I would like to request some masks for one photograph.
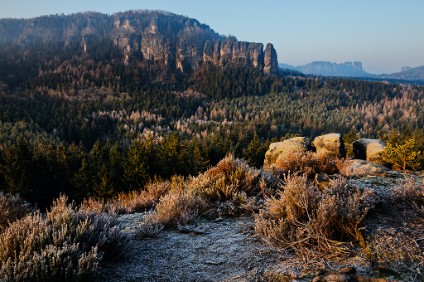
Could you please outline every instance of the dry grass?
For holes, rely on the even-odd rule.
[[[119,194],[110,201],[105,203],[92,199],[85,200],[79,209],[88,212],[98,213],[105,212],[116,214],[139,212],[148,212],[152,213],[140,225],[140,237],[150,236],[151,230],[160,229],[159,226],[170,227],[175,227],[180,224],[187,224],[201,216],[211,217],[224,216],[233,216],[242,213],[251,213],[259,210],[258,198],[274,193],[277,181],[270,175],[262,175],[260,170],[249,167],[246,162],[236,159],[230,154],[213,167],[197,177],[186,178],[175,176],[169,181],[157,180],[148,184],[144,190]]]
[[[78,211],[73,204],[67,204],[67,198],[63,196],[54,202],[50,210],[43,214],[38,211],[10,224],[0,236],[0,281],[71,281],[80,280],[90,275],[97,267],[100,261],[112,258],[121,253],[126,241],[126,237],[120,233],[119,229],[114,226],[113,218],[105,214],[92,214]]]
[[[415,182],[413,179],[409,179],[409,180],[393,189],[392,195],[392,199],[394,203],[401,207],[405,209],[412,209],[422,216],[424,216],[424,184]]]
[[[138,239],[148,238],[152,238],[156,237],[161,233],[165,226],[157,221],[155,218],[155,214],[151,213],[149,213],[140,224],[136,234]]]
[[[107,213],[113,214],[114,213],[111,209],[109,205],[103,201],[98,200],[94,198],[90,197],[83,200],[84,201],[80,204],[79,209],[80,211],[87,214],[94,213],[96,214]]]
[[[209,202],[215,209],[216,214],[221,215],[235,215],[245,211],[251,211],[255,205],[256,198],[263,193],[270,193],[270,188],[266,184],[267,180],[262,177],[259,170],[249,167],[246,162],[236,159],[231,155],[222,160],[214,167],[197,177],[190,179],[188,185],[188,189]]]
[[[143,190],[132,191],[125,193],[120,193],[110,201],[106,202],[92,198],[85,199],[80,206],[80,210],[88,212],[99,213],[105,212],[111,214],[126,214],[147,211],[155,207],[161,197],[169,192],[174,184],[173,181],[163,181],[157,180],[153,182],[149,182]],[[176,179],[179,177],[173,177]]]
[[[368,247],[371,260],[380,263],[397,263],[401,262],[414,263],[424,262],[424,255],[422,251],[415,240],[406,234],[399,230],[394,228],[389,228],[385,229],[379,229],[370,237]]]
[[[161,198],[159,202],[153,215],[153,220],[158,223],[162,224],[166,227],[174,227],[180,225],[187,224],[191,222],[196,219],[201,212],[207,207],[208,203],[201,197],[189,192],[181,192],[179,193],[170,193]]]
[[[258,210],[257,199],[258,195],[271,192],[272,188],[267,185],[270,180],[261,176],[260,171],[249,167],[245,162],[237,159],[230,155],[220,161],[217,165],[199,176],[186,179],[182,177],[174,177],[169,181],[161,181],[152,183],[147,186],[145,191],[131,193],[126,195],[122,194],[109,204],[112,206],[119,206],[118,211],[136,211],[134,203],[145,211],[150,208],[151,213],[140,226],[141,238],[145,232],[149,237],[150,229],[155,229],[155,223],[159,226],[172,227],[189,223],[201,216],[212,217],[220,216],[237,215],[244,212],[250,213]]]
[[[286,174],[290,172],[295,172],[303,175],[303,174],[308,176],[308,178],[313,178],[316,174],[320,173],[333,174],[339,172],[336,165],[337,159],[323,155],[318,155],[313,152],[308,152],[301,155],[297,154],[293,154],[292,157],[287,158],[283,160],[279,160],[276,164],[276,168],[283,171]]]
[[[120,193],[118,194],[114,203],[117,206],[113,208],[120,214],[127,213],[139,212],[143,212],[152,208],[159,202],[159,199],[171,190],[172,184],[170,181],[156,181],[148,183],[143,191],[135,191],[127,193]]]
[[[307,176],[290,175],[286,178],[284,189],[278,196],[267,199],[265,207],[256,217],[255,231],[264,241],[279,248],[292,250],[302,257],[307,258],[317,255],[338,256],[349,253],[349,246],[353,243],[364,243],[360,230],[364,219],[369,210],[374,204],[373,193],[369,190],[362,190],[347,183],[344,179],[332,180],[327,189],[322,191],[315,185],[307,180]]]
[[[0,191],[0,235],[4,229],[11,223],[23,217],[29,213],[33,212],[33,209],[30,204],[21,199],[18,195],[4,194]]]

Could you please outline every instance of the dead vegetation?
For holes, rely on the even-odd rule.
[[[345,179],[332,180],[327,188],[323,192],[313,183],[307,180],[307,176],[289,175],[285,181],[283,189],[276,197],[272,197],[266,200],[265,206],[255,218],[256,222],[255,231],[264,241],[278,248],[287,249],[306,259],[319,255],[341,258],[345,255],[350,253],[352,245],[363,243],[363,238],[361,234],[362,223],[369,210],[374,206],[375,198],[371,190],[364,189],[362,190],[349,184]]]
[[[157,180],[148,184],[144,190],[118,194],[115,198],[108,202],[99,201],[92,198],[85,200],[80,207],[81,210],[97,213],[104,212],[119,214],[150,211],[149,219],[168,227],[174,227],[180,224],[187,224],[200,217],[213,218],[228,215],[232,216],[246,213],[250,213],[258,210],[258,202],[264,195],[274,193],[277,182],[270,176],[262,175],[260,170],[249,167],[247,163],[230,155],[223,159],[216,165],[197,177],[186,178],[175,176],[168,180]]]
[[[4,194],[0,191],[0,233],[11,223],[23,217],[29,213],[33,211],[33,209],[30,204],[21,199],[19,195]]]
[[[276,164],[276,169],[281,171],[285,174],[291,172],[295,172],[302,175],[307,175],[309,179],[315,177],[316,174],[323,173],[330,174],[334,174],[338,172],[337,164],[338,160],[336,158],[325,155],[319,155],[314,152],[307,152],[304,154],[294,154],[290,157],[280,160]]]
[[[393,194],[392,198],[394,203],[395,204],[405,209],[412,209],[416,212],[422,216],[424,216],[424,183],[418,183],[412,179],[410,179],[401,185],[399,185],[393,190]]]
[[[82,279],[94,271],[102,260],[108,259],[108,254],[119,254],[125,239],[113,224],[113,218],[118,215],[139,212],[143,213],[138,222],[135,234],[137,239],[160,238],[164,229],[194,232],[184,226],[198,222],[199,218],[212,219],[228,216],[253,215],[255,221],[254,228],[255,235],[268,245],[270,251],[289,254],[286,263],[301,264],[319,262],[320,271],[328,269],[322,262],[338,264],[356,258],[369,263],[368,275],[414,281],[421,279],[424,271],[424,222],[422,218],[424,207],[424,185],[415,178],[401,182],[395,187],[387,186],[388,192],[381,193],[377,190],[333,175],[321,186],[312,175],[323,172],[332,173],[335,160],[313,159],[317,156],[310,155],[299,161],[290,163],[283,181],[250,167],[243,161],[229,156],[199,176],[187,178],[174,176],[169,180],[156,180],[151,182],[142,190],[118,195],[108,202],[87,198],[78,208],[66,202],[66,198],[61,197],[45,215],[39,213],[29,214],[31,208],[18,197],[0,194],[0,207],[4,213],[15,214],[9,220],[0,222],[0,251],[1,279],[21,281],[38,275],[44,279]],[[392,274],[373,273],[369,269],[390,269]],[[51,264],[47,270],[40,266],[41,260]],[[289,173],[290,169],[300,169],[304,174]]]
[[[38,211],[28,214],[22,218],[14,221],[0,233],[0,281],[72,281],[79,280],[89,277],[98,266],[100,262],[119,256],[122,252],[127,239],[114,224],[113,218],[105,214],[96,214],[79,211],[72,203],[68,205],[66,196],[62,196],[54,202],[50,210],[43,214]]]

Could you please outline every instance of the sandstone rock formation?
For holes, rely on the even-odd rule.
[[[82,52],[89,53],[100,42],[110,41],[127,64],[133,58],[160,64],[171,70],[180,70],[187,73],[205,63],[209,63],[219,66],[224,66],[232,64],[258,68],[265,73],[272,74],[278,74],[278,67],[277,54],[272,44],[268,43],[265,50],[262,43],[242,42],[231,36],[227,37],[217,33],[207,25],[201,23],[194,19],[160,11],[129,11],[129,12],[106,15],[98,13],[82,13],[66,16],[48,16],[23,20],[6,19],[0,21],[0,44],[14,44],[24,49],[28,44],[35,43],[63,42],[64,47],[80,42]],[[103,44],[106,48],[109,44]]]
[[[363,138],[353,142],[353,149],[354,157],[358,159],[367,160],[367,161],[381,164],[382,162],[382,158],[381,154],[384,150],[385,146],[384,142],[378,139],[369,139]]]
[[[321,155],[320,156],[324,155],[334,157],[343,157],[345,156],[345,152],[344,145],[342,137],[339,133],[331,133],[329,134],[328,134],[316,137],[313,141],[312,144],[316,149],[317,155]]]
[[[352,160],[346,160],[338,167],[341,175],[348,177],[352,177],[373,176],[386,176],[389,171],[386,167],[376,164],[371,163],[364,160],[354,159]]]
[[[264,72],[267,73],[274,74],[278,73],[278,65],[277,54],[272,44],[270,43],[268,43],[265,50],[264,61]]]
[[[298,157],[306,153],[310,142],[308,138],[304,137],[293,137],[295,138],[288,139],[281,142],[274,143],[270,144],[269,148],[265,155],[264,165],[264,169],[270,169],[274,168],[276,163],[283,161],[289,158],[293,158]]]

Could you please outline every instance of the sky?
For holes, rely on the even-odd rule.
[[[198,19],[201,23],[206,23],[218,33],[226,35],[234,35],[240,40],[266,43],[271,42],[277,51],[279,62],[297,66],[316,61],[328,61],[340,63],[347,61],[361,61],[366,72],[375,73],[390,73],[399,71],[404,66],[416,67],[424,64],[424,0],[418,0],[254,0],[113,0],[4,0],[0,0],[0,18],[27,18],[52,14],[67,14],[86,11],[95,11],[110,14],[123,11],[138,9],[164,10]]]

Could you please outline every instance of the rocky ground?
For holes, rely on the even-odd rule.
[[[279,261],[278,254],[261,243],[258,239],[253,236],[253,219],[248,217],[234,219],[223,219],[212,221],[201,221],[194,225],[182,227],[176,230],[164,231],[155,238],[144,238],[140,240],[133,236],[130,242],[128,254],[118,263],[112,263],[104,267],[98,277],[100,281],[257,281],[266,267]],[[142,219],[142,214],[123,215],[119,219],[122,228],[134,236],[138,223]]]
[[[254,234],[254,217],[227,218],[210,221],[201,220],[190,226],[183,226],[177,229],[163,231],[153,238],[136,238],[137,230],[143,214],[121,215],[118,219],[120,227],[132,237],[125,257],[118,261],[103,265],[97,277],[97,281],[400,281],[398,272],[375,265],[365,258],[361,251],[347,259],[339,260],[313,259],[306,262],[304,258],[295,257],[283,251],[277,251],[263,244]],[[399,182],[405,181],[405,176],[401,175],[394,177],[368,177],[352,180],[355,184],[375,189],[376,193],[383,196]],[[373,216],[367,224],[376,228],[405,228],[406,224],[402,219],[405,215],[387,213],[381,216]],[[413,281],[420,281],[418,271],[414,277],[414,270],[407,270],[413,275],[404,280]],[[415,222],[413,228],[424,228],[424,222]],[[369,278],[373,276],[386,278]],[[423,181],[416,177],[415,181]]]

